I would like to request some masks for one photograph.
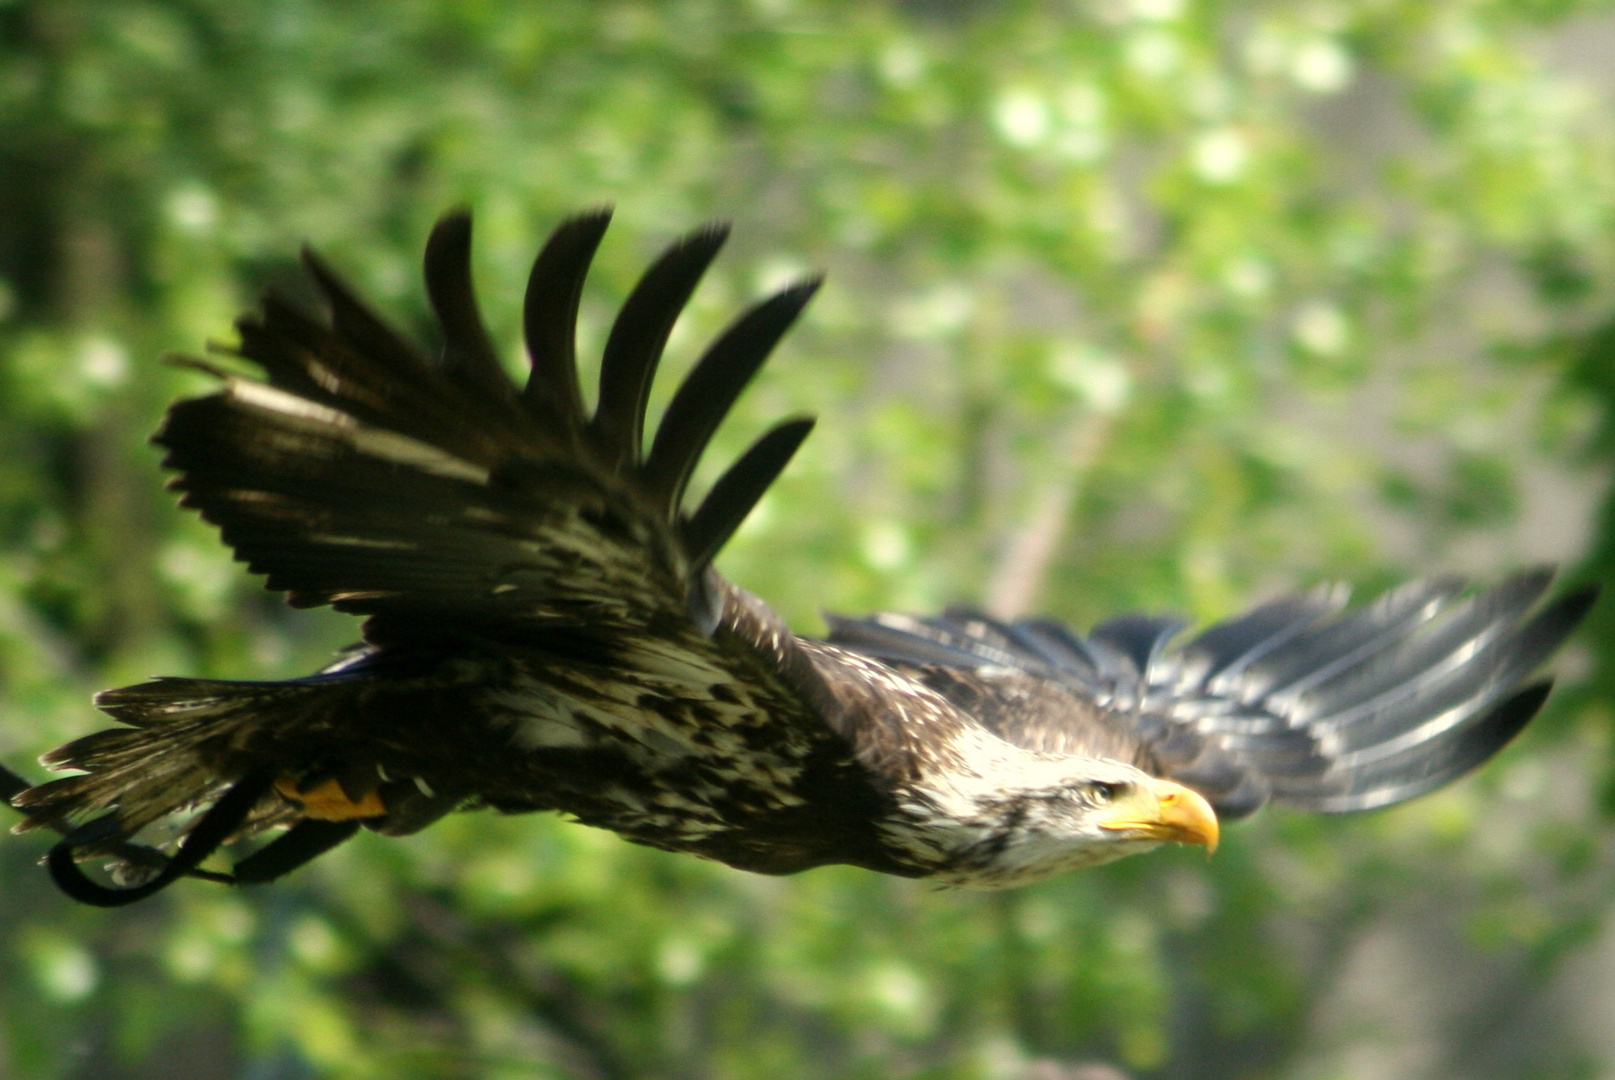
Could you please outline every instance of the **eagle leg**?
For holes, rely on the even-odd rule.
[[[253,810],[272,787],[273,774],[260,768],[233,784],[187,834],[178,851],[155,877],[132,888],[110,888],[93,881],[78,867],[77,848],[104,840],[119,830],[117,814],[104,815],[74,830],[52,848],[46,861],[54,883],[69,897],[91,906],[121,907],[153,895],[181,877],[189,875],[244,823]]]
[[[353,819],[337,821],[309,818],[300,822],[282,835],[236,864],[233,871],[233,884],[253,885],[271,882],[298,868],[350,838],[358,831],[359,822]]]

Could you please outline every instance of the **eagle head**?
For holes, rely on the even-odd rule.
[[[1179,783],[1153,776],[1134,766],[1107,759],[1060,755],[1027,754],[994,761],[986,768],[955,776],[928,792],[928,831],[953,832],[946,868],[936,875],[942,881],[965,888],[995,888],[1016,886],[1152,849],[1165,842],[1199,844],[1214,852],[1219,838],[1219,822],[1206,798]]]

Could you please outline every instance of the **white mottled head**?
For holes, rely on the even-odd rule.
[[[1214,852],[1220,834],[1216,815],[1203,796],[1177,783],[1152,776],[1133,766],[1113,760],[1022,751],[987,736],[997,746],[983,746],[994,752],[965,755],[966,768],[934,772],[912,789],[913,800],[905,800],[906,835],[891,838],[933,850],[941,865],[932,879],[967,888],[1011,887],[1153,849],[1164,842],[1202,844]]]

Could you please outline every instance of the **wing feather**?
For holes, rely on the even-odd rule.
[[[622,434],[642,419],[645,391],[672,321],[723,240],[723,227],[710,227],[675,245],[643,280],[614,327],[612,360],[602,370],[601,413],[585,424],[574,363],[573,324],[585,272],[610,216],[601,210],[563,223],[535,261],[524,316],[533,370],[523,395],[505,377],[478,312],[470,272],[470,220],[452,213],[435,228],[426,255],[426,287],[445,336],[441,363],[429,359],[379,320],[315,257],[305,260],[332,312],[325,323],[271,297],[260,315],[242,320],[239,355],[263,369],[265,382],[224,372],[221,391],[173,405],[158,436],[182,502],[216,525],[239,557],[299,606],[323,605],[377,617],[408,616],[422,627],[448,616],[498,623],[592,619],[641,624],[668,613],[696,614],[700,625],[711,625],[704,569],[792,455],[811,425],[794,419],[765,436],[734,465],[689,519],[679,509],[683,486],[715,428],[813,291],[807,284],[758,305],[715,344],[679,391],[657,435],[660,449],[641,461],[637,440]]]
[[[573,217],[557,228],[540,252],[531,271],[524,302],[524,333],[532,368],[524,397],[542,418],[570,434],[583,426],[584,410],[577,374],[575,350],[575,327],[585,279],[594,254],[611,219],[611,211],[605,208]]]
[[[1346,599],[1344,589],[1326,588],[1300,595],[1282,598],[1259,606],[1246,614],[1211,627],[1196,638],[1186,651],[1200,653],[1209,665],[1204,676],[1214,686],[1242,676],[1253,664],[1289,643],[1323,618],[1339,611]]]
[[[428,241],[425,259],[425,280],[428,296],[444,333],[443,367],[445,372],[494,400],[515,402],[516,396],[480,316],[470,265],[472,227],[469,212],[457,211],[444,216],[433,229]]]
[[[1296,808],[1321,812],[1350,812],[1394,805],[1435,789],[1483,764],[1515,737],[1543,706],[1552,684],[1545,681],[1525,687],[1464,727],[1451,729],[1438,741],[1407,747],[1396,755],[1370,764],[1358,763],[1352,766],[1353,783],[1347,786],[1320,785],[1314,778],[1294,783],[1283,777],[1270,778],[1273,797]]]
[[[330,310],[331,326],[335,336],[350,345],[354,353],[386,369],[424,369],[428,364],[418,351],[371,312],[325,263],[312,250],[305,248],[302,254],[304,267],[320,290]]]
[[[677,508],[693,470],[717,426],[774,347],[818,289],[819,279],[812,279],[790,287],[761,302],[734,322],[703,356],[673,396],[659,426],[643,470],[645,486],[658,509],[665,512]]]
[[[814,426],[812,418],[798,418],[778,425],[756,441],[719,479],[682,529],[684,544],[690,556],[693,573],[708,565],[783,470]]]
[[[613,326],[602,357],[599,400],[592,427],[618,469],[639,463],[647,403],[654,375],[675,320],[730,234],[727,223],[715,223],[695,232],[674,245],[650,267],[629,296]]]
[[[1597,596],[1596,587],[1580,587],[1541,605],[1553,573],[1539,568],[1514,575],[1489,591],[1473,592],[1453,577],[1414,582],[1358,610],[1344,611],[1344,591],[1327,588],[1274,601],[1214,626],[1179,648],[1168,647],[1182,620],[1136,614],[1106,621],[1084,638],[1047,619],[1002,623],[975,612],[953,611],[940,620],[905,620],[893,616],[833,621],[831,641],[903,665],[1012,666],[1074,691],[1097,707],[1065,711],[1056,734],[1015,718],[1013,702],[999,703],[981,720],[1004,737],[1032,748],[1081,753],[1085,741],[1112,746],[1115,726],[1123,725],[1163,773],[1204,793],[1225,817],[1248,814],[1268,799],[1330,813],[1390,805],[1442,785],[1489,759],[1530,720],[1546,697],[1548,682],[1526,682],[1581,622]]]
[[[1135,677],[1143,677],[1168,643],[1188,623],[1180,618],[1131,614],[1111,618],[1095,626],[1089,635],[1089,642],[1101,650],[1108,650],[1106,669],[1117,671],[1117,662],[1122,661],[1129,665]]]

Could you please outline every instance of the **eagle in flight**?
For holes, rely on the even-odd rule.
[[[362,642],[319,673],[279,683],[166,678],[101,693],[95,703],[122,725],[69,742],[42,760],[69,775],[33,786],[5,770],[1,792],[36,825],[64,833],[46,860],[56,882],[75,899],[111,907],[148,896],[184,875],[249,884],[274,879],[365,828],[408,835],[453,810],[556,811],[636,842],[774,875],[838,862],[963,887],[1010,887],[1175,842],[1216,846],[1220,824],[1271,802],[1328,813],[1397,804],[1448,782],[1489,759],[1539,711],[1550,683],[1530,678],[1587,613],[1596,591],[1585,586],[1543,603],[1551,572],[1525,571],[1484,592],[1449,577],[1415,582],[1351,610],[1338,589],[1270,601],[1175,645],[1182,620],[1134,613],[1106,621],[1083,636],[1052,620],[1001,621],[974,610],[832,619],[825,640],[795,635],[767,605],[719,576],[712,561],[810,432],[811,419],[788,419],[761,436],[692,508],[685,488],[715,428],[814,293],[818,281],[799,282],[749,309],[713,343],[681,384],[645,446],[647,394],[672,325],[727,235],[714,225],[679,240],[649,268],[622,306],[603,351],[597,408],[586,411],[574,359],[574,325],[587,268],[610,218],[601,210],[566,220],[536,258],[523,307],[530,376],[522,389],[510,382],[479,316],[470,277],[470,218],[452,213],[437,224],[425,252],[425,284],[445,342],[435,360],[388,327],[313,255],[304,262],[330,310],[319,320],[274,297],[240,323],[239,355],[262,376],[190,360],[219,379],[217,392],[173,405],[157,435],[181,503],[215,525],[238,557],[297,607],[326,605],[365,617]],[[271,829],[279,835],[223,873],[202,864],[224,841]],[[172,851],[137,842],[142,831],[169,818],[186,821]],[[108,861],[110,879],[85,873],[84,860]]]

